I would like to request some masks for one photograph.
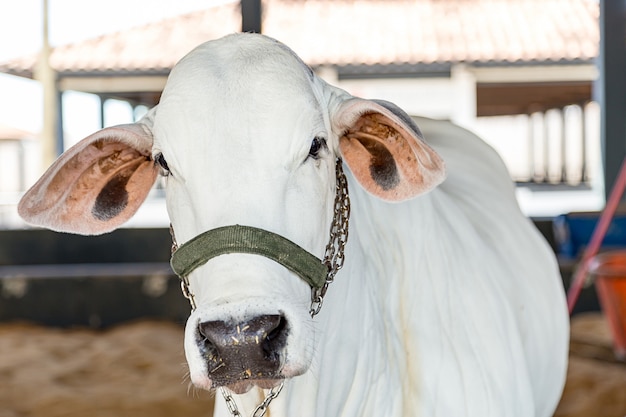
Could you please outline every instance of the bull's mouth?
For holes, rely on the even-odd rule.
[[[217,388],[222,387],[226,388],[235,394],[242,394],[246,393],[255,387],[263,389],[271,389],[277,387],[284,379],[244,379],[232,382],[226,383],[213,382],[213,388]]]
[[[241,349],[233,348],[228,352],[233,356],[227,355],[214,355],[208,363],[209,369],[207,375],[211,381],[211,388],[215,388],[224,387],[237,394],[246,393],[255,386],[264,389],[271,389],[280,384],[285,377],[281,372],[283,365],[280,355],[275,355],[271,357],[255,358],[258,360],[251,360],[250,356],[255,356],[246,348]]]

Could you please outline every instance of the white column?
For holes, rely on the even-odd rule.
[[[454,64],[451,69],[451,79],[453,90],[454,103],[452,103],[452,112],[450,117],[453,122],[471,129],[474,125],[476,118],[477,111],[476,96],[476,78],[469,67],[465,64]]]
[[[51,49],[48,37],[48,0],[43,0],[43,32],[42,47],[35,71],[35,78],[43,85],[43,126],[41,134],[42,154],[42,172],[55,160],[58,155],[57,146],[58,123],[59,99],[59,94],[57,87],[56,73],[51,67],[49,62],[51,53]]]

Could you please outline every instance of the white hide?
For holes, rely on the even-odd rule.
[[[271,417],[404,417],[408,416],[547,417],[553,413],[563,387],[567,363],[568,319],[558,268],[551,250],[516,204],[513,185],[498,155],[473,134],[447,122],[416,118],[427,142],[446,161],[447,179],[434,190],[426,192],[442,180],[437,159],[425,148],[416,151],[421,164],[435,167],[414,177],[429,184],[413,193],[421,195],[406,202],[390,203],[377,198],[401,200],[384,192],[366,192],[358,165],[344,156],[353,208],[345,265],[330,288],[319,316],[309,317],[310,290],[304,282],[277,263],[255,255],[229,254],[213,259],[189,275],[198,308],[190,316],[184,338],[192,382],[202,389],[212,385],[198,347],[198,323],[214,320],[234,321],[261,314],[284,314],[290,325],[282,375],[288,378],[282,393],[270,406]],[[171,172],[167,178],[167,206],[179,244],[207,230],[236,223],[258,227],[283,235],[321,258],[327,241],[334,196],[334,160],[344,152],[361,152],[342,143],[349,125],[365,111],[387,111],[374,102],[359,101],[320,80],[286,47],[264,36],[234,35],[201,45],[173,68],[159,105],[143,122],[153,133],[152,158],[163,155]],[[257,388],[235,397],[246,415],[262,400],[263,391]],[[317,159],[307,157],[313,137],[323,137],[328,144]],[[222,397],[217,398],[215,416],[229,415]],[[340,116],[358,106],[368,107],[349,116]],[[403,124],[391,114],[394,123]]]
[[[272,416],[550,416],[560,396],[566,368],[568,324],[557,266],[548,246],[518,209],[507,170],[493,151],[473,135],[450,124],[419,119],[427,139],[446,161],[449,180],[432,192],[405,203],[391,204],[373,198],[349,177],[353,210],[346,264],[331,287],[320,316],[313,320],[307,317],[308,287],[273,262],[244,255],[231,255],[215,259],[191,275],[200,308],[190,316],[185,345],[195,383],[208,382],[200,359],[194,353],[193,332],[197,321],[273,311],[286,312],[293,326],[288,351],[295,375],[312,363],[307,373],[287,382],[283,392],[271,405]],[[328,137],[331,149],[338,150],[332,130],[332,109],[325,109],[330,94],[340,94],[315,77],[311,81],[288,50],[272,51],[263,38],[250,41],[273,58],[246,68],[247,57],[233,37],[218,48],[200,47],[172,72],[155,121],[155,152],[163,152],[174,172],[168,181],[168,205],[175,230],[184,242],[206,229],[229,224],[250,224],[283,234],[320,257],[326,241],[333,194],[332,156],[303,167],[310,138],[319,135]],[[262,398],[257,391],[238,397],[249,413]],[[238,70],[231,75],[218,63],[219,57]],[[228,415],[223,403],[218,400],[217,415]]]
[[[562,392],[567,365],[568,320],[558,268],[548,245],[518,208],[507,171],[497,154],[478,137],[448,122],[415,118],[428,142],[445,159],[449,178],[433,192],[402,204],[390,204],[374,199],[350,180],[353,212],[346,265],[332,286],[319,317],[316,356],[311,371],[290,381],[272,405],[272,415],[297,416],[552,416]],[[248,411],[262,398],[251,392]],[[228,416],[227,410],[218,404],[219,416]]]

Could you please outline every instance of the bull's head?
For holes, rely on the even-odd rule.
[[[287,47],[265,36],[245,34],[231,36],[203,44],[180,61],[172,71],[158,106],[138,123],[103,129],[80,142],[61,156],[23,198],[18,211],[29,222],[60,231],[84,234],[103,234],[118,227],[135,213],[159,174],[165,176],[168,212],[179,245],[204,232],[235,224],[255,227],[278,234],[322,259],[333,215],[337,158],[342,158],[361,187],[376,197],[389,201],[402,201],[429,190],[443,180],[443,164],[439,157],[421,140],[419,130],[407,115],[392,104],[356,98],[323,82]],[[233,253],[217,256],[193,270],[188,277],[197,307],[188,319],[185,335],[185,349],[193,384],[206,390],[224,385],[241,394],[255,385],[268,389],[282,380],[306,373],[314,356],[315,331],[310,314],[311,286],[280,264],[257,254]]]

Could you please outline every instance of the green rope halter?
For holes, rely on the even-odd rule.
[[[206,263],[211,259],[220,255],[232,253],[244,253],[260,255],[271,259],[297,274],[313,288],[321,288],[325,283],[328,271],[327,266],[318,258],[291,241],[277,234],[264,230],[248,226],[234,225],[210,230],[199,235],[182,245],[172,254],[171,265],[174,272],[181,277],[186,277],[196,268]]]

